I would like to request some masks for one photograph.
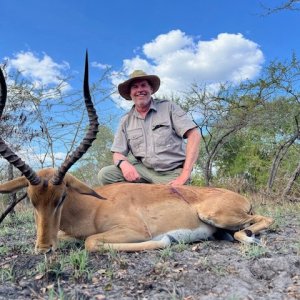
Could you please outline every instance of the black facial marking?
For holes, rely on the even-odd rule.
[[[251,230],[247,229],[246,228],[245,232],[248,237],[250,237],[254,234],[253,233]]]
[[[66,195],[66,193],[64,194],[63,195],[60,200],[59,205],[58,203],[57,208],[61,206],[65,199]]]
[[[45,179],[43,181],[43,188],[47,188],[48,186],[48,181],[49,180]]]

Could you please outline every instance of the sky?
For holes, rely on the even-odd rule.
[[[141,69],[150,74],[157,74],[161,79],[161,87],[156,96],[176,95],[186,91],[194,82],[212,85],[225,81],[236,83],[259,76],[262,68],[272,61],[289,59],[293,52],[299,55],[300,47],[299,29],[300,11],[283,11],[269,15],[264,15],[265,11],[262,5],[272,7],[283,2],[283,0],[156,0],[149,1],[137,0],[111,0],[107,1],[91,0],[38,0],[0,0],[0,64],[7,62],[9,70],[17,69],[23,71],[23,75],[37,84],[51,85],[57,83],[59,77],[68,72],[74,74],[80,81],[82,76],[85,50],[88,49],[91,69],[91,82],[96,81],[108,67],[110,71],[109,80],[114,86],[126,79],[133,70]],[[117,94],[113,94],[111,104],[114,109],[127,108],[132,104],[120,98]],[[70,83],[69,89],[75,88],[74,83]]]

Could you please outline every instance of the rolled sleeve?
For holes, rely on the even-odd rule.
[[[179,136],[184,137],[184,134],[189,130],[197,127],[197,126],[190,118],[184,110],[182,109],[177,105],[173,103],[170,105],[172,105],[171,109],[173,125],[174,129]]]
[[[114,139],[111,149],[112,152],[117,152],[127,156],[128,152],[129,152],[129,148],[128,146],[126,133],[124,127],[124,119],[121,121],[116,133]]]

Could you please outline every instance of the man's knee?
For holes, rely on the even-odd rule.
[[[99,171],[98,176],[98,181],[101,186],[105,185],[110,183],[109,177],[110,171],[109,173],[110,166],[106,166],[108,167],[104,167]]]
[[[124,181],[124,179],[120,169],[113,165],[104,167],[99,171],[98,176],[99,185],[101,186],[114,183],[117,182]]]

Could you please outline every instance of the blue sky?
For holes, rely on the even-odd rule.
[[[27,70],[24,75],[33,80],[49,84],[55,82],[55,77],[68,71],[73,71],[82,74],[84,51],[88,48],[91,62],[93,67],[91,81],[97,80],[106,65],[112,69],[111,82],[116,85],[125,78],[133,69],[143,69],[149,73],[155,73],[161,77],[162,81],[160,92],[165,95],[172,92],[181,92],[194,82],[202,82],[212,84],[222,81],[239,82],[247,78],[254,78],[259,75],[262,67],[273,59],[289,59],[293,51],[299,55],[299,24],[300,12],[284,11],[267,16],[261,16],[265,12],[261,4],[272,7],[284,0],[204,0],[154,0],[150,1],[122,0],[99,1],[95,0],[53,0],[49,1],[27,0],[0,0],[1,17],[0,22],[1,38],[0,49],[0,63],[8,59],[12,68]],[[115,95],[116,107],[125,103]]]
[[[53,86],[59,82],[58,78],[71,73],[75,78],[69,82],[68,91],[81,89],[85,48],[89,49],[91,83],[98,81],[108,66],[110,71],[107,83],[115,87],[135,69],[141,69],[150,74],[157,74],[161,79],[161,87],[156,96],[176,95],[186,91],[195,82],[214,87],[219,83],[224,81],[238,83],[246,79],[255,79],[269,62],[276,59],[282,60],[289,59],[293,52],[300,56],[299,20],[300,11],[283,11],[263,17],[265,11],[260,4],[271,7],[281,4],[283,0],[156,0],[149,1],[137,0],[111,0],[107,1],[93,0],[25,0],[0,0],[0,65],[7,62],[7,71],[22,70],[24,77],[38,86]],[[119,116],[125,112],[119,107],[127,109],[132,104],[115,94],[97,110],[102,123],[110,118],[110,114]],[[119,117],[115,117],[111,125],[116,128]],[[58,145],[61,157],[65,157],[65,151]],[[48,155],[41,146],[40,157]]]

